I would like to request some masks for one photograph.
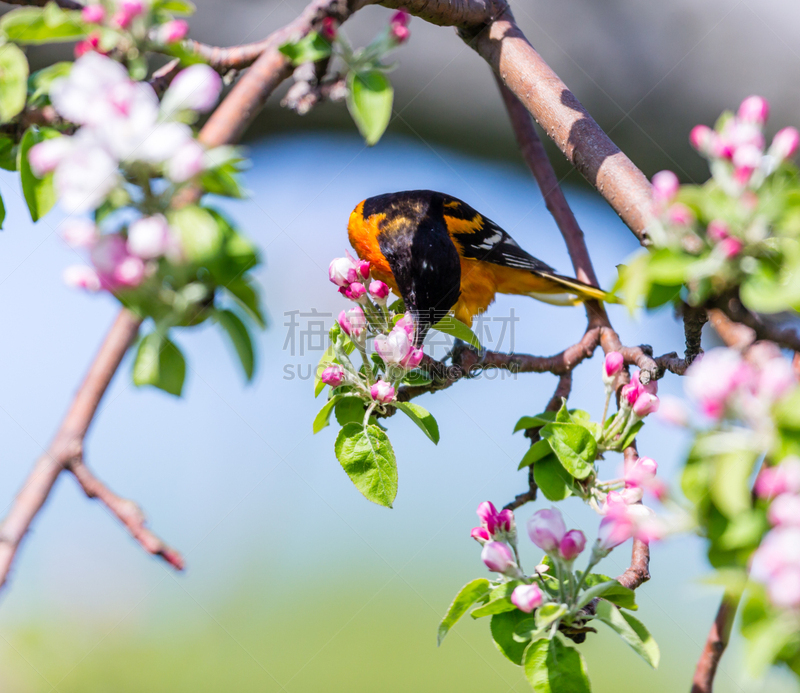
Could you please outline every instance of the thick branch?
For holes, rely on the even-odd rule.
[[[711,324],[714,329],[725,344],[730,347],[743,348],[750,345],[757,339],[754,330],[746,326],[731,320],[722,310],[716,309],[710,309],[708,313]]]
[[[43,7],[51,0],[2,0],[6,4],[22,6],[28,6]],[[81,10],[83,6],[82,4],[71,0],[55,0],[57,5],[62,9],[73,10]]]
[[[711,693],[713,689],[713,682],[719,663],[729,641],[731,631],[740,599],[740,597],[726,593],[723,597],[714,622],[711,628],[695,671],[691,693]]]
[[[754,333],[757,339],[771,341],[782,347],[796,351],[800,351],[800,336],[795,329],[788,327],[783,327],[766,322],[761,317],[747,309],[736,297],[728,300],[721,300],[718,306],[728,318],[750,328]]]
[[[70,408],[46,453],[39,459],[11,507],[10,511],[0,527],[0,587],[5,583],[19,544],[27,532],[33,519],[44,504],[60,472],[74,461],[81,459],[83,440],[101,399],[104,394],[129,346],[137,336],[140,320],[127,310],[122,310],[118,316],[100,349],[72,403]]]

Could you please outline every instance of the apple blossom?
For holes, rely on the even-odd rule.
[[[63,274],[63,279],[66,285],[73,288],[81,288],[93,292],[101,290],[101,281],[96,271],[90,267],[83,265],[74,265],[66,268]]]
[[[363,310],[359,305],[346,311],[342,311],[339,316],[338,321],[341,328],[345,333],[356,341],[362,343],[366,336],[366,330],[367,322]]]
[[[567,561],[572,561],[584,550],[586,542],[586,537],[580,530],[574,529],[567,532],[562,539],[559,545],[558,550],[561,557]]]
[[[728,225],[724,221],[718,220],[712,220],[708,225],[706,232],[709,239],[714,242],[717,243],[729,237],[730,235],[730,230]]]
[[[188,23],[185,20],[179,19],[166,22],[159,27],[157,33],[157,40],[161,43],[168,44],[175,43],[182,40],[188,35],[189,29]]]
[[[203,171],[205,167],[204,162],[205,156],[205,152],[202,146],[193,138],[188,138],[183,141],[166,163],[166,174],[169,179],[177,183],[184,183]]]
[[[652,181],[653,197],[657,204],[665,204],[670,202],[675,198],[678,193],[680,185],[677,176],[671,171],[666,170],[658,172],[654,175]]]
[[[750,96],[743,100],[739,108],[737,115],[739,119],[745,122],[751,122],[762,126],[768,119],[770,110],[769,103],[763,97],[757,96]]]
[[[161,213],[152,216],[140,218],[131,224],[128,230],[127,248],[130,253],[146,260],[158,258],[165,254],[170,244],[171,231],[166,218]]]
[[[320,380],[333,388],[339,387],[344,382],[345,376],[345,371],[340,365],[333,365],[324,369],[320,376]]]
[[[90,5],[84,6],[81,12],[82,21],[89,23],[101,23],[105,17],[105,8],[99,4],[94,4]]]
[[[660,404],[657,415],[658,420],[677,426],[686,426],[689,422],[689,416],[687,408],[681,399],[676,397],[667,395],[660,398]]]
[[[379,380],[374,384],[373,384],[370,390],[370,394],[375,401],[382,403],[387,403],[393,401],[395,397],[395,389],[391,384],[383,380]]]
[[[477,541],[482,544],[483,544],[491,540],[491,536],[488,530],[484,527],[476,527],[471,530],[470,536]]]
[[[789,526],[800,527],[800,496],[790,493],[783,493],[775,498],[770,505],[767,514],[767,518],[772,525]]]
[[[658,411],[659,405],[659,398],[655,395],[645,392],[643,392],[636,400],[633,406],[633,414],[639,418],[643,418],[652,413]]]
[[[536,512],[528,521],[527,528],[530,539],[537,546],[548,553],[556,551],[566,532],[566,527],[562,516],[559,510],[554,507],[549,509],[543,509]]]
[[[28,160],[34,175],[40,178],[55,170],[64,158],[72,151],[74,144],[71,137],[61,136],[45,140],[33,146],[28,153]]]
[[[485,544],[481,553],[481,558],[489,570],[503,574],[513,574],[517,572],[517,567],[512,555],[511,551],[506,544],[495,541],[491,541]]]
[[[369,284],[369,294],[377,301],[385,301],[389,294],[390,290],[388,286],[384,281],[374,280]]]
[[[752,381],[753,377],[752,368],[745,362],[737,351],[725,348],[715,348],[703,354],[694,361],[687,371],[686,378],[686,390],[690,397],[696,401],[707,416],[718,419],[722,416],[730,398],[739,387]]]
[[[762,468],[756,480],[754,488],[757,495],[762,498],[768,498],[787,493],[800,493],[800,458],[794,457],[786,457],[779,465],[775,466]]]
[[[221,77],[213,68],[204,64],[195,64],[181,71],[174,79],[161,100],[161,112],[168,118],[181,111],[188,110],[200,112],[207,112],[216,104],[222,87]]]
[[[336,37],[337,31],[337,21],[332,17],[326,16],[323,20],[320,34],[331,43]]]
[[[401,44],[408,40],[410,36],[410,31],[407,26],[409,21],[409,13],[401,9],[394,13],[390,21],[390,29],[389,27],[390,36],[399,44]]]
[[[775,157],[779,162],[794,157],[800,145],[800,133],[795,127],[786,127],[779,131],[774,137],[768,153]]]
[[[99,206],[105,198],[120,182],[116,161],[101,147],[89,143],[85,146],[76,146],[59,164],[54,175],[54,183],[61,204],[67,212],[83,212],[91,210]]]
[[[603,377],[604,381],[613,381],[614,376],[621,371],[624,365],[624,357],[620,352],[612,351],[607,354],[604,361]]]
[[[358,301],[366,295],[367,291],[366,287],[360,282],[354,282],[346,287],[341,287],[340,291],[348,298],[355,301]]]
[[[358,280],[358,268],[356,263],[353,258],[348,255],[347,257],[337,258],[332,261],[329,266],[329,280],[333,283],[340,287],[345,287]]]
[[[537,608],[543,603],[544,597],[542,590],[535,584],[529,585],[520,585],[515,588],[510,598],[512,603],[525,613],[530,613]]]

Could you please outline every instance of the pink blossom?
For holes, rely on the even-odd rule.
[[[390,291],[389,287],[384,281],[374,280],[369,284],[369,294],[375,299],[379,301],[384,301],[388,296]]]
[[[395,398],[395,389],[391,384],[383,380],[379,380],[374,384],[373,384],[370,390],[370,394],[375,401],[382,403],[387,403],[393,401]]]
[[[769,153],[780,161],[792,158],[796,153],[800,144],[800,133],[795,127],[786,127],[781,130],[775,135],[770,148]]]
[[[332,261],[329,266],[329,280],[333,283],[340,287],[346,287],[358,280],[357,265],[353,258],[348,255],[347,257],[337,258]]]
[[[732,259],[739,255],[743,248],[743,242],[738,238],[731,236],[721,241],[718,246],[723,254],[728,259]]]
[[[520,585],[515,588],[511,596],[511,601],[517,608],[526,613],[530,613],[535,609],[539,607],[543,602],[544,597],[541,589],[535,584],[529,585]]]
[[[800,566],[790,566],[779,571],[771,578],[768,584],[768,591],[771,601],[777,606],[781,608],[792,609],[800,606]]]
[[[745,122],[750,122],[759,125],[763,125],[768,119],[770,110],[769,103],[763,97],[757,96],[750,96],[743,100],[740,106],[737,114],[739,119]]]
[[[166,167],[166,174],[169,179],[177,183],[184,183],[203,171],[205,167],[204,162],[205,152],[202,146],[193,138],[187,138],[178,148],[167,162]]]
[[[356,306],[340,313],[338,320],[340,326],[343,332],[357,341],[361,341],[365,335],[367,323],[363,310],[360,306]]]
[[[718,220],[712,220],[709,224],[706,232],[708,237],[712,242],[717,243],[729,237],[730,235],[730,231],[728,226],[724,221]]]
[[[338,25],[336,21],[333,17],[327,16],[323,19],[320,33],[327,41],[332,42],[336,38]]]
[[[407,356],[412,347],[412,343],[407,331],[401,328],[399,329],[395,326],[388,335],[379,335],[375,337],[374,344],[375,350],[378,354],[387,364],[394,365],[400,364]]]
[[[653,395],[657,394],[658,388],[658,381],[651,377],[646,384],[641,382],[641,371],[636,371],[631,378],[631,382],[638,383],[642,392],[648,393]]]
[[[356,260],[357,270],[361,277],[361,278],[365,280],[369,278],[370,274],[370,262],[365,260]]]
[[[91,248],[97,239],[99,234],[96,225],[88,219],[82,218],[76,219],[68,219],[62,228],[61,235],[65,242],[72,248]]]
[[[489,501],[483,501],[478,506],[476,512],[483,526],[487,526],[491,523],[496,524],[496,519],[498,512],[493,503]]]
[[[69,212],[85,212],[98,207],[109,193],[116,187],[120,180],[117,168],[117,163],[104,148],[88,142],[75,147],[59,164],[54,175],[54,183],[62,207]],[[80,133],[72,138],[82,140]]]
[[[576,528],[567,532],[562,539],[559,545],[559,553],[564,560],[571,561],[575,559],[585,549],[586,539],[585,534]]]
[[[736,350],[725,348],[715,348],[703,354],[693,362],[687,372],[686,389],[690,397],[696,401],[707,416],[718,419],[723,415],[728,400],[739,387],[750,384],[753,379],[753,371]]]
[[[770,403],[779,399],[796,386],[797,382],[792,365],[779,354],[762,365],[758,372],[756,390],[758,395]]]
[[[116,267],[112,275],[112,279],[119,285],[125,287],[136,287],[143,281],[145,274],[145,266],[141,258],[135,256],[129,255],[122,260]]]
[[[188,23],[183,19],[169,21],[160,26],[157,33],[159,42],[166,44],[175,43],[182,40],[188,35],[189,29]]]
[[[491,540],[490,532],[484,527],[476,527],[471,530],[470,536],[477,541],[482,544],[483,544]]]
[[[102,22],[105,17],[105,8],[99,4],[94,4],[83,7],[81,14],[82,14],[82,20],[87,23],[94,23],[98,24]]]
[[[688,207],[682,203],[673,203],[667,210],[667,219],[670,224],[677,226],[686,227],[691,225],[695,220],[694,212]]]
[[[677,426],[686,426],[689,422],[689,418],[688,411],[683,401],[676,397],[667,395],[660,398],[661,401],[657,416],[658,420]]]
[[[355,301],[358,301],[366,295],[367,290],[363,283],[359,282],[352,282],[349,286],[340,288],[340,291],[348,298]]]
[[[413,341],[416,330],[415,321],[410,313],[407,313],[395,323],[395,329],[401,329],[405,331]]]
[[[500,531],[508,533],[515,529],[515,520],[513,512],[509,509],[502,509],[497,515],[497,526]]]
[[[132,254],[142,259],[153,259],[163,256],[170,246],[172,233],[166,218],[161,213],[148,217],[142,217],[131,224],[128,229],[127,251]]]
[[[531,517],[527,524],[528,533],[532,542],[547,553],[553,552],[557,550],[566,533],[566,527],[562,516],[559,510],[555,507],[540,510]]]
[[[800,606],[800,528],[793,526],[779,526],[768,533],[754,554],[751,562],[750,573],[752,578],[766,584],[771,599],[775,605],[784,608],[792,608]]]
[[[659,398],[655,395],[643,392],[637,399],[633,406],[633,412],[638,418],[643,418],[652,413],[658,411],[659,405]]]
[[[28,152],[28,161],[34,174],[39,178],[43,178],[47,174],[55,170],[64,158],[72,151],[74,144],[71,137],[61,136],[45,140],[33,146]]]
[[[72,288],[81,288],[93,292],[99,291],[101,287],[101,281],[96,271],[90,267],[83,265],[74,265],[66,268],[63,274],[63,279],[66,285]]]
[[[604,374],[607,378],[611,378],[621,371],[624,365],[624,357],[620,352],[612,351],[606,355],[604,363]]]
[[[390,26],[389,30],[392,37],[398,44],[404,43],[410,36],[410,30],[408,29],[409,13],[401,9],[394,13],[390,21]]]
[[[324,369],[320,377],[321,381],[333,388],[339,387],[345,379],[345,370],[339,365],[333,365]]]
[[[800,527],[800,496],[790,493],[783,493],[775,498],[770,505],[767,516],[771,524],[776,525]]]
[[[717,135],[711,128],[705,125],[697,125],[690,131],[690,142],[694,148],[704,155],[709,156],[714,153],[714,146]]]
[[[632,537],[648,542],[660,536],[659,528],[652,522],[653,514],[652,510],[641,504],[634,504],[614,503],[610,505],[607,513],[601,522],[598,532],[599,547],[603,550],[608,551]]]
[[[677,176],[671,171],[665,170],[659,172],[654,175],[652,180],[653,198],[657,204],[666,204],[672,201],[678,193],[680,185]]]
[[[207,112],[216,104],[222,87],[221,77],[213,68],[204,64],[195,64],[181,71],[174,79],[161,101],[161,111],[167,118],[185,110],[200,112]]]
[[[491,571],[503,574],[508,574],[517,572],[515,563],[511,551],[506,544],[495,541],[490,541],[484,545],[481,555],[482,560]]]
[[[625,480],[626,486],[645,486],[656,477],[658,466],[654,459],[647,457],[640,457],[625,472]]]
[[[624,403],[630,406],[632,406],[644,392],[644,389],[638,378],[632,378],[630,382],[624,386],[621,391],[621,398]]]
[[[74,48],[74,54],[77,59],[84,55],[93,51],[98,51],[100,43],[100,37],[98,33],[92,32],[85,40],[77,42]]]
[[[763,467],[755,482],[755,492],[761,498],[769,498],[787,493],[800,493],[800,459],[793,457],[787,457],[777,466]]]

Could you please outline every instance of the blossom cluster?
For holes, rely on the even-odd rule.
[[[396,387],[408,372],[418,367],[424,356],[423,349],[415,346],[416,326],[411,315],[395,313],[387,308],[387,300],[391,290],[385,282],[371,278],[369,262],[355,259],[348,254],[344,257],[334,259],[329,265],[329,280],[338,287],[340,293],[357,305],[340,312],[337,323],[342,333],[349,338],[362,355],[365,368],[363,374],[354,368],[347,355],[340,351],[337,355],[338,363],[325,367],[320,376],[320,380],[332,388],[348,386],[378,404],[388,404],[396,400]],[[367,339],[372,336],[374,352],[380,359],[382,373],[380,377],[374,376],[367,353]]]
[[[752,557],[750,574],[752,578],[766,584],[771,601],[780,608],[800,609],[800,458],[791,456],[784,459],[779,465],[763,468],[756,480],[755,489],[758,496],[769,503],[767,517],[772,527]]]

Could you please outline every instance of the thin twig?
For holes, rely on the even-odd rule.
[[[717,309],[710,309],[708,312],[710,322],[712,326],[722,340],[727,346],[741,349],[753,343],[756,339],[755,331],[748,327],[732,320],[721,310]]]
[[[733,595],[727,592],[723,597],[713,624],[711,628],[694,674],[691,693],[712,693],[714,677],[720,661],[729,641],[731,631],[740,599],[740,595]]]
[[[633,541],[631,562],[630,567],[616,578],[623,586],[633,590],[637,589],[640,585],[649,580],[651,576],[649,570],[650,551],[647,543],[635,537]],[[624,450],[624,456],[626,468],[633,465],[638,457],[638,453],[635,442]]]

